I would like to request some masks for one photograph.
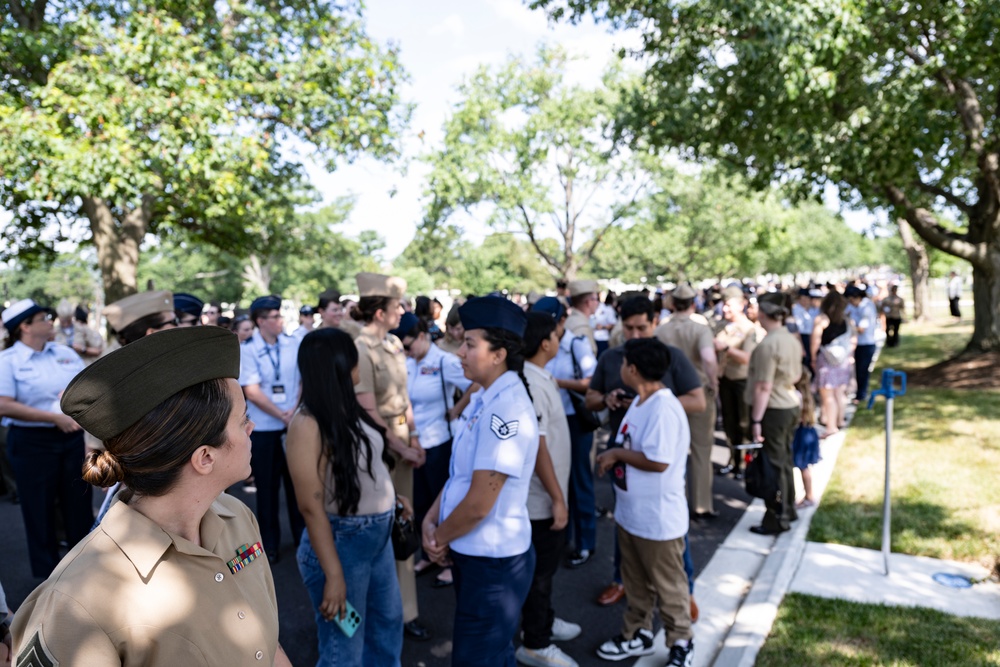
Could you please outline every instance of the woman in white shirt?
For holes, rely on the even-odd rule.
[[[459,311],[466,334],[458,354],[467,378],[482,385],[463,414],[464,423],[456,429],[449,479],[422,524],[424,551],[438,564],[450,557],[453,563],[456,598],[452,664],[465,667],[515,665],[513,639],[534,572],[535,556],[531,541],[531,526],[526,503],[539,445],[536,415],[523,373],[523,336],[527,322],[525,312],[503,297],[489,296],[469,300]]]
[[[443,350],[432,342],[427,322],[410,313],[404,313],[397,328],[390,332],[401,340],[406,355],[407,385],[416,430],[411,435],[419,434],[419,442],[427,454],[424,465],[414,470],[414,503],[417,525],[421,524],[429,508],[443,488],[447,478],[452,449],[453,434],[451,424],[456,392],[465,393],[472,383],[465,375],[458,357]],[[435,583],[436,587],[452,585],[452,576],[448,569],[439,574]],[[432,565],[428,559],[421,559],[414,568],[418,575]]]

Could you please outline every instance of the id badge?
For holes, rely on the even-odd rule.
[[[287,399],[287,396],[284,385],[273,385],[271,389],[271,394],[272,402],[277,405],[281,405],[285,403]]]

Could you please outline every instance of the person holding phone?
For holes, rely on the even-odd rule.
[[[334,664],[384,666],[399,665],[403,639],[403,610],[390,538],[397,499],[390,472],[395,464],[388,450],[385,428],[375,422],[357,400],[354,389],[359,380],[358,351],[350,335],[338,328],[325,328],[304,335],[297,355],[302,374],[302,401],[290,424],[286,443],[289,466],[306,529],[297,554],[299,570],[315,608],[321,666]],[[336,626],[338,621],[356,629],[351,636]],[[412,515],[408,499],[400,498],[407,515]]]
[[[523,337],[527,322],[524,310],[501,296],[487,296],[468,300],[459,310],[466,336],[458,354],[467,378],[481,385],[463,414],[453,445],[450,476],[422,525],[424,550],[433,561],[443,563],[451,556],[456,597],[452,664],[463,667],[515,665],[513,639],[533,576],[535,560],[527,501],[539,446],[537,418],[523,370],[525,361]]]

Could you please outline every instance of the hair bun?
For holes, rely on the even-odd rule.
[[[124,479],[124,471],[119,460],[111,452],[104,451],[92,451],[87,454],[83,467],[82,476],[87,483],[103,488],[108,488]]]

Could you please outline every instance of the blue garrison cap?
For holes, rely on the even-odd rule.
[[[419,318],[410,312],[405,312],[401,317],[400,323],[398,327],[390,331],[390,333],[401,339],[411,334],[419,322]]]
[[[458,309],[464,330],[487,328],[501,328],[523,338],[527,323],[527,316],[521,308],[507,299],[502,297],[489,295],[482,297],[470,299]]]
[[[845,297],[864,297],[866,294],[864,290],[852,284],[847,286],[844,293]]]
[[[200,318],[204,305],[203,301],[188,293],[173,293],[173,305],[175,311],[179,311],[196,316]]]
[[[251,312],[258,310],[280,310],[281,304],[281,298],[276,295],[265,296],[259,297],[253,301],[250,308]]]
[[[558,322],[565,314],[565,308],[558,298],[549,296],[538,299],[530,310],[533,312],[541,312],[549,314]]]

